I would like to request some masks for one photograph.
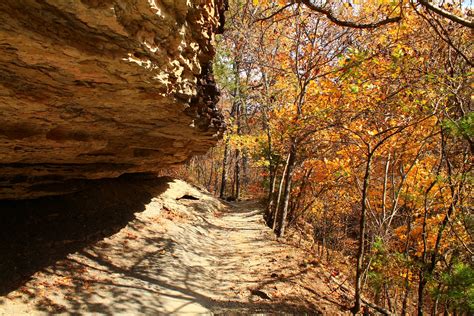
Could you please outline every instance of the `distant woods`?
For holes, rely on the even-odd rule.
[[[222,107],[227,119],[228,129],[221,143],[203,156],[195,158],[177,172],[204,186],[212,193],[225,199],[260,198],[266,202],[265,220],[279,237],[294,229],[305,229],[318,249],[340,252],[353,258],[355,295],[352,312],[361,310],[363,293],[372,300],[379,312],[405,315],[470,314],[474,313],[474,271],[472,266],[474,222],[472,215],[472,172],[474,125],[472,102],[472,28],[467,9],[455,1],[440,7],[426,1],[362,1],[330,1],[324,6],[317,1],[237,1],[231,1],[225,34],[218,40],[218,53],[214,66],[214,72],[222,91]],[[364,26],[388,19],[392,21],[368,29],[338,22],[350,21]]]

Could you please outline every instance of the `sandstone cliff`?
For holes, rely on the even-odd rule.
[[[214,55],[213,38],[223,27],[224,0],[2,0],[0,4],[0,199],[27,198],[71,192],[78,188],[84,179],[114,178],[126,173],[153,172],[167,166],[183,162],[195,154],[204,152],[217,141],[223,128],[222,116],[215,107],[219,96],[214,84],[210,63]]]

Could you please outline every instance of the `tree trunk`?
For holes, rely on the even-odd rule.
[[[408,300],[410,292],[410,288],[409,275],[410,269],[411,268],[407,267],[406,272],[406,276],[404,282],[406,283],[404,284],[405,290],[402,305],[401,316],[406,316],[407,314]],[[405,245],[405,257],[408,258],[409,254],[409,241],[410,243],[409,235],[410,237],[412,227],[411,222],[411,215],[409,215],[407,223],[407,230],[406,234],[407,238]]]
[[[277,169],[270,166],[270,185],[268,197],[268,203],[265,214],[266,219],[267,223],[268,226],[271,227],[273,222],[274,212],[275,192],[277,176]]]
[[[303,194],[304,190],[305,190],[308,183],[309,178],[312,174],[313,168],[311,168],[307,171],[306,171],[303,177],[298,194],[290,210],[290,215],[289,213],[288,219],[290,224],[296,222],[296,219],[300,217],[302,212],[305,210],[301,206],[301,201]],[[300,212],[297,216],[296,213],[299,209]]]
[[[235,78],[235,85],[233,93],[232,92],[233,102],[232,107],[230,115],[232,117],[239,116],[239,112],[240,104],[238,100],[240,93],[240,65],[238,61],[234,61],[233,66],[233,70]],[[225,198],[225,190],[227,178],[226,169],[228,156],[229,146],[229,142],[230,138],[228,135],[225,142],[224,150],[223,167],[221,181],[220,198]],[[234,186],[232,186],[232,191],[234,190]]]
[[[433,304],[432,315],[435,316],[438,314],[439,295],[437,295],[434,303]],[[438,288],[438,294],[440,289],[441,289],[441,286],[439,283]]]
[[[215,168],[214,171],[215,176],[214,177],[214,195],[217,195],[217,193],[219,189],[219,183],[218,168],[218,164],[216,163],[214,167]]]
[[[422,316],[424,314],[423,311],[423,297],[424,289],[427,283],[427,281],[425,275],[424,266],[420,271],[419,276],[420,282],[419,280],[418,291],[418,295],[417,314],[418,316]]]
[[[405,316],[407,315],[408,299],[410,291],[410,289],[409,284],[407,280],[405,280],[405,290],[402,305],[401,316]],[[405,277],[408,278],[408,277],[409,276]]]
[[[280,237],[284,236],[285,231],[287,223],[288,208],[291,192],[291,188],[292,178],[294,166],[296,162],[296,140],[292,139],[290,148],[289,157],[287,161],[287,171],[285,177],[285,184],[284,189],[283,202],[281,205],[280,218],[279,216],[277,234]]]
[[[393,311],[392,303],[389,291],[387,284],[388,283],[384,283],[385,296],[386,296],[388,310],[391,311]]]
[[[240,150],[238,149],[236,149],[235,154],[235,167],[234,184],[235,188],[233,197],[237,200],[240,198],[240,185],[241,181],[240,166]]]
[[[362,191],[361,206],[361,212],[359,224],[359,246],[357,256],[356,280],[355,283],[355,301],[354,306],[351,311],[354,315],[360,311],[361,305],[361,282],[363,269],[363,265],[365,246],[366,215],[367,199],[368,188],[369,186],[370,171],[373,154],[369,147],[367,160],[363,183]]]
[[[221,185],[220,189],[220,193],[219,197],[222,199],[225,198],[225,189],[227,178],[226,168],[227,166],[227,159],[229,143],[229,137],[227,136],[225,141],[224,152],[223,160],[222,165]]]
[[[207,185],[207,188],[210,193],[212,193],[212,185],[214,174],[214,159],[211,159],[210,173],[209,178]],[[211,154],[213,151],[214,150],[211,150]]]
[[[282,174],[279,186],[278,196],[277,196],[275,209],[273,217],[272,229],[275,233],[277,227],[278,219],[280,215],[280,208],[284,183],[285,178],[288,171],[288,162],[290,158],[290,154],[288,154],[288,157],[286,161],[285,167]]]
[[[274,164],[272,154],[273,147],[272,144],[272,139],[270,129],[270,125],[268,124],[268,120],[266,112],[264,110],[264,125],[266,130],[268,146],[267,152],[267,158],[269,162],[269,184],[268,203],[265,214],[265,218],[268,226],[273,226],[271,225],[273,218],[274,214],[273,210],[275,197],[275,191],[277,175],[277,168]]]
[[[249,157],[247,148],[242,149],[241,160],[241,164],[242,174],[241,179],[242,177],[240,192],[245,192],[250,180],[248,175],[249,169],[249,165],[248,160],[249,162]]]
[[[238,200],[240,197],[241,171],[241,152],[239,148],[238,147],[235,151],[235,158],[234,181],[234,187],[233,192],[234,192],[233,196],[235,200]],[[236,101],[235,106],[235,117],[237,125],[237,135],[240,136],[241,134],[241,103]]]

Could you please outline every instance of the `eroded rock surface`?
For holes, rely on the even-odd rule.
[[[214,55],[213,39],[222,29],[225,0],[2,0],[0,4],[0,199],[30,198],[73,191],[79,187],[82,179],[114,178],[126,173],[153,172],[167,166],[183,162],[195,154],[204,152],[217,141],[223,128],[222,117],[216,107],[218,92],[214,84],[210,63]]]

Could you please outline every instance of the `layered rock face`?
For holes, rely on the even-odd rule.
[[[222,117],[216,107],[218,92],[215,87],[210,63],[214,55],[213,41],[215,34],[222,29],[224,0],[1,0],[0,5],[0,199],[20,199],[72,192],[80,187],[83,179],[114,178],[126,173],[154,172],[170,165],[184,162],[193,155],[204,152],[218,140],[223,128]]]

